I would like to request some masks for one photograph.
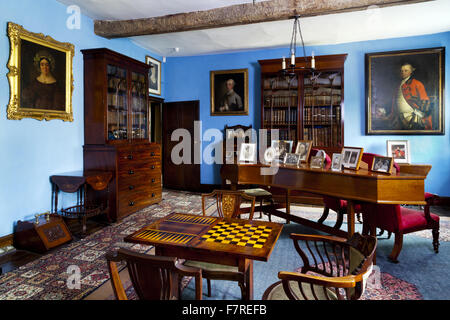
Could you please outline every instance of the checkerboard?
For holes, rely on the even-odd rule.
[[[248,224],[230,223],[223,221],[221,221],[209,230],[206,234],[202,236],[202,240],[209,242],[213,242],[227,244],[231,244],[244,247],[262,248],[269,236],[272,230],[271,228],[264,226],[260,226]]]

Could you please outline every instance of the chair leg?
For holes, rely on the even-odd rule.
[[[345,210],[339,210],[337,213],[337,220],[333,228],[336,229],[340,229],[342,225],[343,221],[344,213],[345,215]]]
[[[395,233],[395,240],[393,249],[390,255],[389,254],[389,258],[392,262],[397,263],[399,262],[398,259],[397,259],[401,251],[403,243],[403,233],[402,233],[398,232],[400,233]]]
[[[207,279],[207,296],[210,297],[211,297],[211,281],[208,277]]]
[[[439,251],[439,227],[437,228],[432,229],[433,241],[433,246],[435,253],[438,253]]]
[[[318,223],[323,224],[323,223],[327,218],[329,214],[329,209],[328,207],[324,207],[324,210],[321,217],[319,218]]]
[[[262,213],[263,199],[261,199],[260,204],[260,209],[259,214],[260,212],[259,219],[262,219]]]

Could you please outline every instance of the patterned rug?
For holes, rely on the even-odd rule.
[[[174,211],[190,213],[201,213],[201,202],[199,194],[185,192],[164,190],[163,199],[160,203],[146,208],[79,241],[71,243],[15,270],[0,276],[0,300],[75,300],[82,299],[92,293],[109,279],[109,274],[104,256],[107,251],[121,248],[128,248],[141,252],[148,252],[152,247],[132,244],[123,242],[124,237],[152,222]],[[423,299],[415,286],[388,273],[382,271],[381,276],[382,286],[369,288],[364,294],[363,299],[380,300],[393,299],[391,300],[404,299],[416,300]],[[291,206],[292,213],[316,221],[320,218],[323,208]],[[80,281],[81,287],[77,289],[69,289],[67,285],[69,277],[67,270],[69,266],[77,266],[80,270]],[[441,234],[440,241],[449,241],[450,217],[441,217]],[[126,287],[131,299],[136,298],[131,285],[127,282]],[[327,221],[333,225],[337,215],[331,211]],[[414,233],[414,235],[427,238],[431,237],[431,232]],[[284,219],[273,216],[271,221],[284,223]],[[267,220],[267,216],[263,215],[263,220]],[[188,285],[188,278],[183,285]],[[259,213],[255,213],[255,217],[259,217]],[[346,229],[345,223],[341,229]],[[357,229],[362,225],[357,224]]]
[[[360,300],[423,300],[423,298],[416,286],[389,274],[385,272],[377,272],[374,266],[374,269],[367,280],[366,287],[363,294],[360,298]],[[294,271],[297,272],[301,272],[301,267]],[[327,266],[327,270],[329,270],[329,266]]]
[[[122,242],[124,237],[152,222],[172,212],[201,213],[201,198],[199,194],[184,192],[163,190],[163,200],[159,203],[146,208],[124,219],[118,223],[113,224],[79,241],[71,243],[59,249],[13,271],[0,276],[0,300],[74,300],[81,299],[91,293],[109,279],[109,274],[104,256],[109,250],[115,250],[121,248],[128,248],[140,252],[148,252],[152,247]],[[69,274],[68,269],[71,265],[80,268],[80,280],[81,285],[79,289],[68,289]]]

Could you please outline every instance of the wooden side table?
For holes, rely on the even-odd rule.
[[[105,191],[109,194],[109,183],[112,178],[112,173],[107,171],[93,171],[91,172],[75,171],[72,172],[50,176],[50,180],[52,183],[52,212],[58,214],[67,219],[77,219],[82,221],[82,233],[85,234],[86,230],[86,221],[88,218],[103,214],[105,214],[110,222],[109,211],[108,198],[107,196],[105,202],[97,201],[100,203],[95,203],[87,199],[88,194],[87,190],[89,186],[94,191]],[[58,197],[59,191],[70,193],[77,192],[77,204],[73,206],[63,209],[58,213]]]

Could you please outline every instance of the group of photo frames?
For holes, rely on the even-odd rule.
[[[264,155],[264,163],[269,164],[275,161],[287,165],[298,166],[302,163],[308,163],[308,161],[312,146],[312,141],[302,140],[298,141],[295,152],[291,153],[293,146],[293,141],[279,140],[273,140],[270,147],[265,150]],[[409,145],[409,141],[405,140],[387,140],[387,156],[374,156],[371,166],[367,169],[374,172],[391,174],[394,162],[401,163],[409,163],[410,159]],[[345,146],[340,153],[332,153],[331,171],[341,171],[344,169],[359,170],[364,150],[362,147],[349,147]],[[240,163],[257,163],[257,148],[256,143],[242,143],[238,159]],[[326,155],[323,150],[319,150],[316,155],[311,157],[309,163],[309,167],[320,169],[324,168]]]

